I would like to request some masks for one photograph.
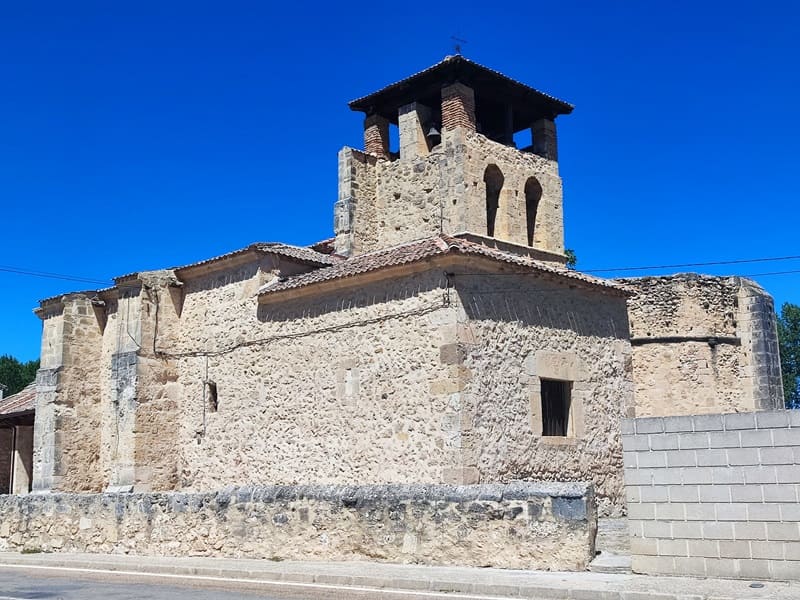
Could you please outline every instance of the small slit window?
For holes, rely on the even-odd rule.
[[[217,384],[213,381],[206,381],[205,384],[207,388],[207,407],[210,412],[217,412],[218,408],[218,401]]]
[[[567,381],[541,379],[542,431],[542,436],[556,436],[565,437],[569,435],[570,428],[571,388],[571,382]]]

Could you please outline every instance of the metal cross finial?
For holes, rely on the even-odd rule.
[[[455,36],[451,36],[451,40],[453,40],[455,53],[458,55],[462,55],[462,49],[461,45],[468,43],[468,41]]]

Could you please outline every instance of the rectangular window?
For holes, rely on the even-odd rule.
[[[555,380],[541,379],[542,431],[542,436],[559,436],[564,437],[569,435],[570,427],[569,419],[571,404],[571,382]]]

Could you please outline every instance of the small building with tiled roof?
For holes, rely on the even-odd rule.
[[[44,323],[37,390],[33,488],[38,491],[210,490],[241,484],[468,483],[520,480],[594,481],[602,515],[620,514],[624,507],[619,419],[636,413],[628,299],[642,289],[567,269],[555,119],[572,111],[571,105],[457,55],[349,104],[364,115],[364,149],[343,148],[338,155],[338,193],[334,207],[333,237],[308,247],[263,242],[189,265],[120,276],[111,287],[44,299],[37,310]],[[771,402],[741,387],[725,391],[727,405],[745,409]],[[646,331],[648,304],[638,296],[637,327]],[[513,134],[530,128],[531,144],[517,149]],[[392,127],[397,127],[398,148],[390,147]],[[745,351],[733,356],[747,370]]]

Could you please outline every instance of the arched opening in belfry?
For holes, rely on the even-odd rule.
[[[498,166],[491,164],[486,167],[483,179],[485,184],[486,192],[487,236],[494,237],[495,233],[495,227],[499,205],[500,196],[504,181],[504,177]]]
[[[534,246],[534,236],[536,225],[538,207],[542,194],[542,188],[536,177],[530,177],[526,182],[524,190],[525,199],[526,219],[527,242],[528,246]]]

